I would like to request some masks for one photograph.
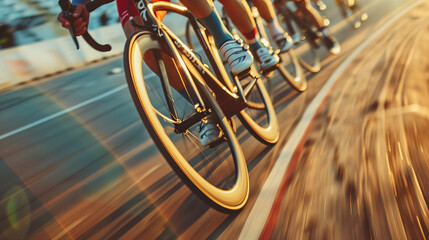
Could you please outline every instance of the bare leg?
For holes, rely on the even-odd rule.
[[[268,22],[269,21],[273,19],[276,15],[275,11],[272,4],[270,0],[252,0],[252,2],[257,8],[259,13],[264,20]]]
[[[212,11],[212,7],[208,2],[207,0],[181,0],[180,2],[185,6],[187,7],[189,11],[191,11],[195,17],[200,18],[204,18],[210,15],[211,11]]]
[[[296,4],[299,9],[309,18],[313,25],[319,29],[319,30],[325,28],[325,26],[323,22],[323,19],[317,11],[317,10],[312,7],[310,1],[308,0],[302,0],[300,1],[296,1]]]
[[[251,15],[250,8],[247,3],[243,0],[219,0],[222,4],[223,5],[226,12],[234,24],[239,30],[243,34],[251,32],[256,26],[256,25],[252,16]]]

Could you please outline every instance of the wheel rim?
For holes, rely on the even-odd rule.
[[[256,137],[261,141],[268,144],[272,144],[277,142],[279,137],[279,130],[277,118],[275,111],[267,91],[263,83],[259,79],[247,97],[247,103],[248,107],[240,112],[240,118],[249,131]]]
[[[301,67],[301,64],[293,49],[290,49],[287,53],[282,55],[283,58],[286,54],[288,59],[289,60],[289,64],[285,67],[281,66],[279,68],[280,74],[284,75],[283,76],[292,87],[301,92],[306,90],[307,88],[307,81],[305,76]]]

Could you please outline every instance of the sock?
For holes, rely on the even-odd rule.
[[[270,30],[271,34],[271,36],[276,36],[285,32],[283,28],[280,25],[278,21],[277,17],[273,17],[271,20],[267,21],[269,30]]]
[[[259,41],[260,39],[259,33],[258,32],[256,28],[256,26],[251,32],[243,34],[246,39],[246,41],[249,45],[249,47],[252,52],[256,52],[256,50],[262,47],[262,46]]]
[[[212,12],[206,17],[197,19],[208,29],[208,31],[213,35],[215,42],[216,45],[219,49],[222,45],[222,44],[228,40],[232,40],[233,38],[229,31],[226,28],[222,22],[216,11],[212,10]]]

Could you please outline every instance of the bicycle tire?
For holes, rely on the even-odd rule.
[[[308,71],[312,73],[318,73],[321,69],[321,64],[320,57],[318,51],[317,51],[319,47],[314,43],[310,42],[306,43],[302,43],[298,46],[303,46],[307,45],[307,50],[308,50],[305,54],[304,52],[297,54],[298,56],[298,61],[300,62],[301,66],[305,68]]]
[[[280,133],[279,132],[279,127],[276,113],[270,97],[267,91],[265,86],[260,79],[258,79],[255,85],[246,97],[247,99],[247,108],[241,111],[238,116],[240,120],[250,133],[260,141],[266,144],[274,144],[278,141]],[[242,80],[241,82],[245,84]]]
[[[150,32],[143,31],[135,33],[129,37],[125,45],[124,58],[125,72],[130,92],[141,119],[153,141],[168,163],[185,184],[196,194],[213,207],[222,211],[233,211],[241,209],[247,201],[249,193],[249,182],[247,166],[239,143],[228,121],[214,98],[207,88],[201,84],[196,83],[202,97],[214,116],[223,132],[225,142],[213,149],[209,148],[198,148],[192,151],[201,151],[212,155],[206,155],[214,158],[222,158],[221,165],[211,165],[212,173],[201,174],[205,163],[211,159],[204,159],[196,163],[188,147],[184,148],[182,143],[178,145],[177,140],[191,140],[191,144],[195,149],[195,139],[192,135],[191,127],[185,130],[186,135],[170,133],[167,129],[171,121],[179,121],[173,119],[167,120],[161,109],[163,102],[159,105],[156,101],[163,101],[153,96],[157,90],[148,85],[155,81],[150,81],[143,76],[143,55],[148,51],[164,51],[157,40],[153,38]],[[234,165],[233,177],[229,175],[221,181],[221,185],[213,183],[208,180],[213,174],[226,169],[231,171],[230,166]],[[192,104],[179,103],[177,98],[172,101],[183,109],[188,105],[193,108]],[[224,164],[227,157],[233,161],[229,166]],[[188,160],[186,154],[190,155],[192,159]]]
[[[296,90],[300,92],[302,92],[306,91],[308,86],[306,78],[301,67],[302,65],[300,62],[299,58],[295,54],[293,49],[290,49],[287,53],[287,55],[290,60],[290,65],[291,65],[293,69],[292,71],[288,70],[287,69],[287,68],[283,66],[279,66],[279,71],[280,73],[287,82]],[[280,57],[284,57],[285,53],[280,55],[282,56]],[[292,73],[290,72],[294,72],[294,74]]]

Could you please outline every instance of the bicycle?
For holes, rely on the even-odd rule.
[[[268,94],[258,75],[253,68],[246,76],[236,76],[230,79],[222,63],[217,49],[211,36],[198,26],[197,20],[183,6],[166,2],[149,3],[145,0],[133,0],[145,24],[138,26],[141,30],[131,35],[126,42],[124,54],[124,63],[127,81],[132,98],[142,121],[155,144],[174,171],[191,190],[213,207],[222,211],[232,211],[241,209],[246,203],[249,195],[249,180],[246,162],[234,130],[235,126],[233,116],[237,115],[245,127],[256,137],[263,142],[269,144],[275,144],[279,137],[279,128],[275,112]],[[199,29],[196,33],[208,57],[213,73],[174,33],[155,17],[155,11],[166,11],[186,17],[195,29]],[[198,124],[209,115],[213,116],[222,132],[221,139],[209,147],[200,147],[198,140]],[[151,66],[147,65],[143,59],[153,57],[156,74],[146,72]],[[179,90],[168,79],[177,75],[181,80],[178,84],[183,88]],[[167,69],[169,60],[172,60],[174,73]],[[226,173],[220,180],[216,175]],[[88,10],[94,8],[87,4]]]

